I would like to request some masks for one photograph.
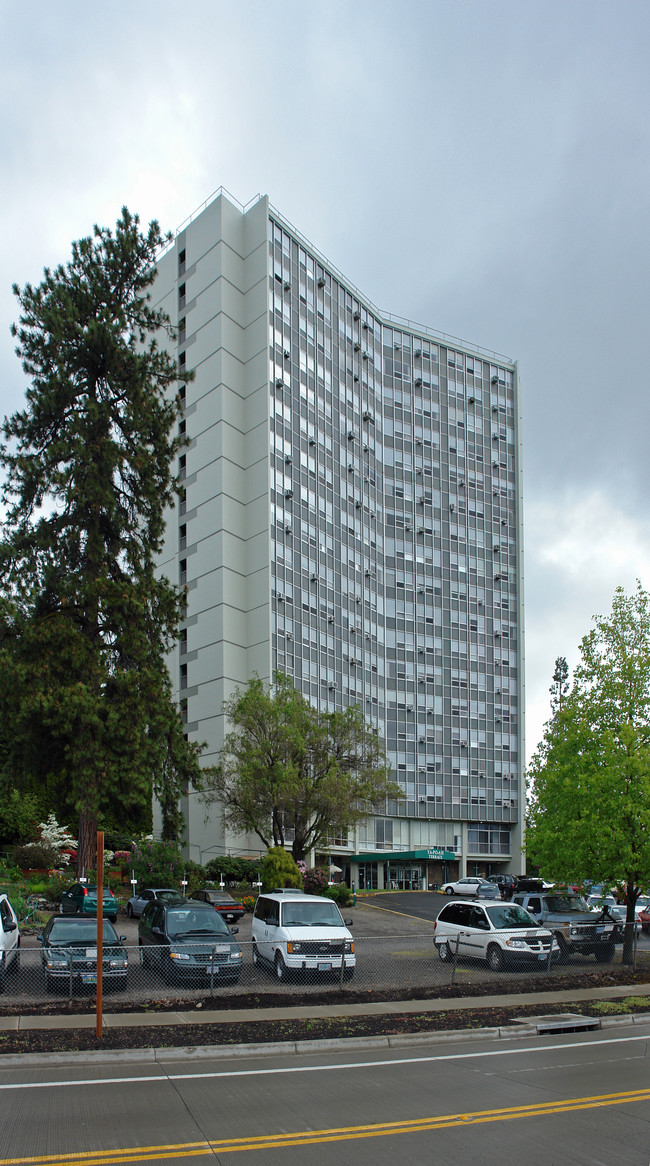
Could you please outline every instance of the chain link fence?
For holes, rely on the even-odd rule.
[[[580,934],[563,933],[563,944],[543,945],[528,954],[518,947],[526,932],[512,946],[495,932],[475,946],[476,935],[468,932],[444,936],[445,951],[441,959],[441,938],[432,925],[423,924],[419,930],[404,934],[356,936],[351,950],[341,951],[341,942],[318,944],[319,951],[304,951],[304,962],[314,966],[288,971],[283,950],[269,950],[264,957],[251,942],[235,938],[215,943],[144,946],[136,942],[103,950],[103,984],[104,1000],[119,1012],[119,1001],[143,1007],[157,1001],[213,998],[215,1007],[234,995],[255,1002],[255,998],[275,994],[279,1000],[325,992],[335,995],[345,989],[369,998],[371,992],[398,992],[411,997],[450,985],[470,985],[487,981],[494,984],[496,992],[507,994],[510,982],[521,992],[523,979],[549,975],[556,977],[586,973],[604,964],[621,968],[625,924],[617,928],[616,943],[604,943],[593,926],[580,925]],[[44,948],[36,936],[23,937],[19,960],[7,968],[0,1008],[76,999],[94,1000],[97,977],[97,951],[88,945],[53,950]],[[624,954],[630,970],[650,965],[650,946],[639,946],[637,928],[632,924]],[[502,958],[490,961],[490,945],[498,944]]]

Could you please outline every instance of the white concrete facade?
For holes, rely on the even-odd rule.
[[[178,360],[196,375],[186,389],[183,424],[190,441],[179,464],[186,491],[184,503],[169,516],[161,571],[189,588],[182,642],[169,664],[190,737],[206,743],[205,765],[215,763],[224,734],[223,701],[256,673],[267,682],[278,667],[316,704],[334,708],[357,700],[385,737],[394,772],[407,797],[361,827],[356,838],[332,840],[334,860],[355,882],[422,882],[453,871],[520,870],[523,821],[523,596],[520,405],[516,363],[380,312],[279,215],[264,196],[243,207],[221,192],[184,226],[160,261],[154,296],[181,327]],[[223,852],[252,854],[262,849],[259,839],[226,836],[217,811],[204,823],[204,809],[192,790],[184,800],[189,858],[205,862]]]

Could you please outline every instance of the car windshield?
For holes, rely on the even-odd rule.
[[[306,902],[287,903],[282,905],[282,926],[296,925],[301,926],[330,926],[343,927],[344,923],[336,905],[332,902]]]
[[[228,893],[212,892],[207,892],[207,897],[211,903],[230,904],[234,903],[233,899]]]
[[[497,929],[504,929],[537,927],[537,923],[527,911],[515,904],[502,904],[504,905],[487,906],[485,909],[493,926]]]
[[[217,935],[230,934],[226,925],[220,917],[213,911],[186,908],[181,910],[169,912],[167,920],[168,933],[170,937],[177,937],[198,934]]]
[[[155,891],[156,899],[167,902],[168,901],[173,901],[181,899],[180,893],[178,891],[171,889],[162,889]]]
[[[67,946],[79,944],[96,946],[97,938],[97,924],[95,919],[81,919],[77,920],[65,919],[56,919],[53,923],[46,942],[52,946]],[[115,944],[119,942],[118,937],[112,924],[108,921],[104,921],[102,934],[104,943]]]
[[[545,906],[548,911],[555,912],[589,912],[590,908],[584,898],[579,895],[550,895],[545,898]]]

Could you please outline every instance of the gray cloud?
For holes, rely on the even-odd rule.
[[[596,607],[607,610],[616,581],[631,585],[648,564],[646,523],[648,402],[644,345],[648,315],[650,10],[645,2],[597,0],[458,0],[359,1],[313,6],[292,0],[229,5],[219,0],[112,3],[50,5],[3,3],[0,145],[4,216],[3,279],[0,284],[0,367],[5,411],[20,407],[25,385],[7,329],[15,314],[10,283],[38,279],[43,266],[65,259],[72,239],[116,218],[122,204],[173,229],[221,183],[243,201],[261,191],[380,307],[519,358],[523,385],[527,530],[529,744],[537,730],[555,655],[574,653]],[[591,559],[582,553],[581,526],[593,530],[596,499],[611,539]],[[568,573],[553,553],[574,546],[575,569]]]

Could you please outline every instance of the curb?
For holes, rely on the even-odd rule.
[[[0,1054],[0,1068],[12,1066],[47,1068],[62,1065],[99,1065],[109,1063],[130,1063],[163,1064],[172,1061],[246,1058],[260,1056],[298,1056],[333,1051],[393,1049],[425,1045],[490,1040],[514,1040],[541,1036],[535,1023],[523,1023],[515,1027],[500,1027],[471,1030],[448,1030],[433,1033],[425,1032],[387,1036],[278,1042],[252,1044],[173,1047],[153,1049],[106,1050],[41,1054]],[[615,1027],[650,1023],[650,1013],[630,1013],[611,1017],[593,1018],[594,1026],[601,1030]]]

